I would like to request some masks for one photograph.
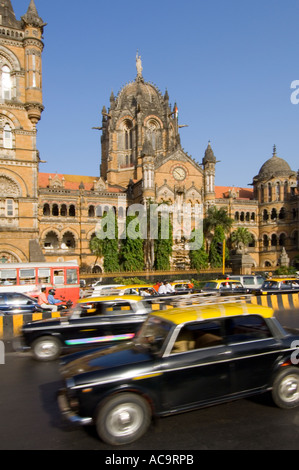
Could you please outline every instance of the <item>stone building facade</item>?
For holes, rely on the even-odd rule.
[[[26,14],[17,21],[10,0],[0,0],[0,248],[0,262],[41,260],[58,261],[78,259],[80,265],[93,266],[96,258],[89,250],[90,240],[95,234],[97,224],[107,207],[114,207],[117,216],[122,217],[132,204],[165,203],[172,207],[203,207],[203,216],[211,204],[225,209],[234,220],[232,231],[240,226],[248,228],[254,240],[248,248],[256,266],[277,267],[284,246],[291,261],[299,254],[298,220],[298,176],[283,159],[278,157],[274,148],[272,157],[267,160],[253,179],[252,188],[224,187],[215,186],[216,159],[209,142],[200,164],[181,147],[177,105],[170,106],[167,90],[163,95],[154,84],[144,81],[141,60],[137,53],[136,60],[137,75],[134,80],[123,87],[116,96],[111,92],[108,110],[103,106],[99,127],[101,153],[100,174],[96,176],[67,175],[43,173],[39,171],[40,158],[36,141],[36,127],[43,110],[42,87],[42,69],[43,31],[45,24],[38,14],[35,3],[31,0]],[[172,261],[173,268],[186,262],[188,257],[183,231],[175,237]]]

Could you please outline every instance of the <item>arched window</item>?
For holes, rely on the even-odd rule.
[[[154,151],[155,151],[161,147],[161,131],[159,123],[154,119],[150,119],[147,123],[146,130],[146,137],[151,143]]]
[[[2,99],[6,100],[10,100],[11,98],[11,88],[12,90],[10,70],[8,66],[4,65],[2,68],[2,78],[1,82],[2,92]]]
[[[90,205],[88,209],[88,217],[95,217],[95,207],[92,205]]]
[[[62,244],[63,244],[69,249],[74,249],[76,244],[75,242],[75,238],[72,232],[68,231],[63,236],[62,240]]]
[[[271,212],[271,220],[276,220],[277,218],[277,212],[275,208],[273,208]]]
[[[268,247],[269,245],[269,239],[267,235],[264,235],[263,238],[263,245],[264,247]]]
[[[11,149],[13,145],[12,130],[9,124],[5,124],[4,126],[3,133],[3,147],[9,149]]]
[[[272,187],[271,183],[268,183],[268,201],[271,202],[272,200]]]
[[[265,209],[263,212],[263,221],[267,221],[269,217],[268,215],[268,211]]]
[[[44,247],[50,249],[48,248],[57,249],[59,246],[59,242],[58,237],[56,233],[52,231],[49,231],[46,236],[44,242]]]
[[[60,210],[60,215],[64,217],[67,216],[67,208],[66,204],[62,204]]]
[[[46,216],[50,216],[50,205],[47,203],[45,203],[43,207],[43,215]]]
[[[70,205],[69,210],[69,216],[71,217],[75,217],[76,213],[75,207],[74,205]]]
[[[279,219],[281,220],[285,219],[286,215],[286,213],[285,208],[281,208],[279,214]]]
[[[276,200],[280,200],[280,184],[278,181],[276,184]]]
[[[277,246],[277,235],[275,234],[274,233],[271,237],[271,246]]]
[[[100,205],[96,207],[96,217],[102,217],[103,215],[103,209],[101,205]]]
[[[280,233],[279,240],[279,246],[285,246],[286,242],[286,236],[283,232],[281,235]]]
[[[299,233],[296,229],[291,236],[292,244],[295,246],[299,246]]]
[[[59,216],[59,209],[57,204],[53,204],[52,209],[52,216]]]

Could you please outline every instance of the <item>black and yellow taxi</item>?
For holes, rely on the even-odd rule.
[[[232,303],[224,302],[214,304],[171,309],[150,315],[133,341],[91,352],[80,353],[63,358],[60,369],[65,384],[58,394],[59,407],[66,418],[73,423],[95,426],[99,437],[109,445],[119,445],[131,443],[142,436],[148,429],[154,417],[161,417],[256,394],[271,391],[274,402],[282,408],[291,408],[299,405],[299,377],[298,358],[299,336],[293,336],[284,330],[273,315],[272,309],[251,304],[241,301]]]
[[[85,298],[78,301],[75,307],[66,315],[57,318],[28,322],[22,326],[21,333],[20,350],[30,350],[35,358],[42,361],[54,360],[62,354],[74,350],[114,344],[132,339],[147,317],[151,310],[151,306],[140,296],[124,296],[113,295],[107,296]]]
[[[278,278],[272,278],[265,281],[257,292],[257,294],[263,294],[261,295],[272,294],[283,294],[294,293],[299,292],[299,279],[294,277],[282,278],[276,277]]]
[[[209,292],[213,294],[217,294],[221,296],[232,295],[243,294],[247,294],[251,291],[248,288],[244,287],[240,281],[231,279],[217,279],[211,280],[206,282],[203,286],[201,290],[206,293]]]

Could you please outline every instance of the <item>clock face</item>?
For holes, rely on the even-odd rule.
[[[175,167],[172,173],[174,178],[179,181],[183,181],[186,177],[186,172],[184,168],[180,167]]]

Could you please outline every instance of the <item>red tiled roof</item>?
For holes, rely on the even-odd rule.
[[[215,190],[216,198],[228,198],[229,196],[230,191],[232,191],[236,193],[237,197],[237,199],[253,199],[253,189],[249,188],[244,188],[228,186],[215,186]]]
[[[57,178],[62,181],[64,178],[64,188],[71,190],[78,190],[81,183],[83,183],[85,190],[91,190],[94,186],[94,181],[98,179],[97,177],[89,176],[75,175],[71,175],[52,173],[39,173],[38,182],[40,188],[45,188],[49,187],[49,176],[52,180]],[[119,188],[109,187],[108,186],[107,191],[117,193],[123,191]]]

